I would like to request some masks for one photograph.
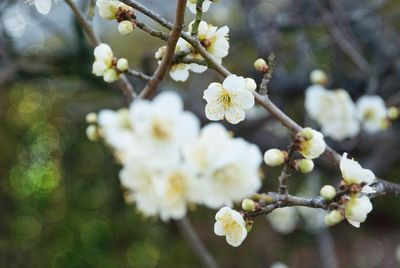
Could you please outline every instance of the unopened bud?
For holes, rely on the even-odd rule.
[[[244,199],[242,202],[242,209],[246,211],[251,212],[255,211],[256,205],[254,201],[250,199]]]
[[[299,159],[294,161],[294,165],[296,170],[304,174],[310,173],[313,169],[314,167],[314,162],[310,159]]]
[[[391,120],[396,120],[399,116],[399,111],[397,107],[389,107],[387,113],[388,118]]]
[[[121,72],[124,72],[128,70],[129,69],[128,60],[124,58],[119,58],[121,59],[118,59],[116,68]]]
[[[92,112],[88,114],[87,114],[85,119],[87,120],[85,121],[89,124],[95,124],[97,121],[97,114]]]
[[[132,22],[128,20],[124,20],[119,23],[118,28],[119,33],[123,35],[127,35],[131,33],[133,30],[133,24]]]
[[[155,55],[155,59],[160,60],[162,59],[166,51],[166,46],[164,46],[160,47],[156,52]]]
[[[103,74],[103,78],[105,82],[111,83],[117,80],[118,80],[119,77],[116,70],[114,69],[110,69],[108,70]]]
[[[320,190],[320,194],[325,200],[329,201],[333,199],[336,195],[336,190],[333,186],[329,185],[324,185]]]
[[[344,219],[343,215],[337,210],[333,210],[329,212],[330,213],[326,215],[324,220],[326,225],[331,226],[335,225],[340,222]]]
[[[89,125],[86,129],[86,134],[89,140],[92,141],[97,141],[99,138],[98,128],[94,125]]]
[[[328,78],[324,71],[318,70],[313,70],[310,74],[310,80],[312,84],[326,85],[328,82]]]
[[[273,167],[278,166],[284,163],[285,161],[285,154],[282,150],[276,149],[269,149],[271,150],[267,150],[264,155],[264,162],[269,166]]]
[[[269,68],[265,60],[261,58],[258,59],[254,62],[254,66],[256,70],[263,73],[267,73],[269,69]]]

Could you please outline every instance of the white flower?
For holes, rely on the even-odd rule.
[[[359,119],[362,121],[362,125],[365,130],[370,133],[375,133],[387,127],[386,120],[387,113],[387,109],[383,100],[380,96],[363,96],[357,100],[357,110]]]
[[[222,125],[213,123],[206,126],[202,130],[199,138],[191,143],[187,144],[184,148],[184,156],[186,161],[194,168],[207,191],[198,202],[212,208],[217,208],[225,205],[230,206],[235,202],[239,202],[255,193],[261,186],[261,180],[259,172],[259,168],[262,160],[261,152],[255,145],[251,144],[240,138],[232,138]]]
[[[299,132],[299,136],[300,135],[302,139],[300,143],[300,147],[299,151],[305,158],[309,159],[313,159],[317,158],[325,151],[326,145],[322,134],[319,132],[310,128],[305,128]]]
[[[222,207],[217,213],[215,217],[216,222],[214,225],[214,231],[216,235],[221,236],[226,236],[226,240],[228,244],[234,247],[238,247],[243,242],[247,235],[246,224],[243,218],[240,213],[228,207]]]
[[[199,186],[196,179],[190,169],[182,163],[178,163],[171,165],[161,167],[152,163],[148,163],[137,161],[133,161],[126,164],[120,173],[120,179],[122,184],[128,191],[125,197],[128,202],[136,202],[137,207],[145,216],[154,216],[159,215],[162,220],[166,221],[170,219],[181,219],[186,215],[188,202],[190,202],[192,197],[198,194]]]
[[[196,6],[197,0],[188,0],[187,2],[187,6],[192,13],[195,14],[196,14]],[[202,12],[207,12],[212,2],[213,1],[208,0],[204,0],[202,4]]]
[[[99,9],[99,13],[100,17],[107,20],[111,20],[115,19],[118,11],[118,9],[120,2],[116,0],[97,0],[96,4]]]
[[[121,109],[117,111],[103,110],[99,112],[97,121],[101,130],[101,134],[102,134],[107,144],[109,144],[116,152],[121,161],[125,161],[124,160],[129,152],[129,148],[131,148],[133,137],[133,131],[131,121],[129,115],[129,111],[126,109]]]
[[[346,202],[345,207],[345,216],[349,223],[357,228],[360,227],[360,223],[364,222],[367,218],[367,214],[372,211],[373,208],[369,198],[366,196],[359,197],[355,196],[351,196],[350,198],[351,199]]]
[[[341,89],[330,91],[319,85],[312,85],[306,89],[305,107],[309,116],[317,122],[321,126],[321,130],[324,135],[336,140],[340,141],[346,138],[353,137],[359,133],[359,123],[356,116],[355,105],[346,91]]]
[[[34,4],[38,12],[44,15],[46,15],[50,12],[52,3],[51,4],[51,0],[26,0],[25,2],[28,4]]]
[[[208,102],[205,108],[206,115],[208,119],[214,121],[221,120],[225,117],[227,121],[233,124],[236,124],[245,119],[245,110],[252,108],[254,104],[254,97],[252,93],[246,89],[246,83],[244,78],[234,75],[230,75],[224,80],[223,84],[217,83],[211,83],[208,88],[204,92],[203,98]]]
[[[351,159],[347,159],[347,153],[344,153],[340,162],[340,168],[343,178],[344,181],[348,184],[361,184],[363,183],[367,185],[363,187],[363,192],[368,193],[370,193],[371,187],[369,187],[369,185],[375,182],[376,178],[374,174],[371,170],[362,168],[360,164],[358,162]]]
[[[228,37],[229,29],[227,26],[225,26],[219,29],[215,26],[208,24],[204,21],[201,21],[199,24],[197,36],[200,42],[206,49],[214,59],[221,63],[222,59],[228,55],[229,47]],[[194,21],[189,24],[189,32],[191,32]]]
[[[142,157],[151,155],[151,161],[158,161],[167,162],[179,157],[179,150],[182,145],[192,141],[197,137],[199,130],[199,120],[192,113],[183,111],[183,104],[179,95],[173,92],[164,92],[157,96],[153,101],[143,100],[139,99],[133,102],[130,108],[131,121],[134,128],[134,134],[135,150],[132,151],[132,154]]]
[[[267,218],[270,223],[272,228],[276,231],[283,234],[288,234],[294,231],[299,220],[299,216],[295,207],[284,207],[282,208],[277,208],[267,215]]]
[[[103,76],[104,81],[110,83],[114,81],[119,79],[119,75],[117,71],[113,68],[113,62],[114,56],[112,51],[110,47],[106,44],[99,44],[94,50],[95,61],[93,64],[92,69],[92,73],[96,75],[97,76]]]

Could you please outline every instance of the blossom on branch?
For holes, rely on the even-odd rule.
[[[315,130],[308,127],[303,129],[297,134],[298,140],[299,151],[305,158],[309,159],[313,159],[317,158],[325,151],[326,145],[322,134],[319,132]]]
[[[340,162],[340,169],[342,174],[343,180],[345,184],[349,185],[353,184],[364,185],[362,188],[362,192],[367,193],[372,193],[375,191],[369,186],[377,180],[374,174],[371,170],[362,168],[362,167],[357,161],[347,158],[348,153],[344,153]]]
[[[247,235],[246,224],[241,214],[235,210],[228,207],[222,207],[216,214],[215,219],[216,221],[214,225],[214,231],[216,235],[221,236],[226,236],[226,240],[228,244],[234,247],[237,247],[242,244]]]
[[[375,133],[387,128],[388,124],[387,117],[388,111],[385,104],[383,100],[380,96],[363,96],[357,100],[357,110],[358,116],[362,123],[362,127],[369,133]]]
[[[359,197],[357,196],[351,195],[349,200],[346,202],[345,207],[345,216],[349,223],[355,227],[359,228],[361,223],[365,221],[367,217],[367,214],[372,211],[373,208],[370,200],[367,196],[363,196]]]
[[[244,110],[247,110],[253,107],[255,100],[250,88],[246,87],[249,85],[243,77],[234,75],[229,75],[222,84],[214,82],[210,84],[208,88],[204,92],[203,98],[208,102],[205,108],[205,112],[208,119],[214,121],[222,120],[224,117],[229,123],[236,124],[245,119],[245,114]]]

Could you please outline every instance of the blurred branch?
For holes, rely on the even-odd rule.
[[[184,238],[188,240],[189,241],[192,248],[202,262],[204,266],[204,267],[213,268],[217,268],[218,266],[215,259],[214,258],[207,249],[201,240],[191,224],[188,218],[184,218],[180,220],[177,220],[176,222],[181,231],[184,234]]]
[[[162,60],[151,79],[143,90],[140,94],[139,97],[143,98],[147,98],[151,96],[157,88],[159,84],[162,80],[169,69],[172,62],[177,42],[181,35],[184,25],[184,20],[187,0],[178,0],[176,6],[176,13],[175,22],[172,28],[170,36],[167,42],[166,50]]]
[[[144,81],[149,81],[153,78],[152,77],[145,74],[141,72],[135,70],[129,69],[127,72],[128,74],[137,78]]]
[[[72,0],[65,0],[65,1],[72,11],[74,13],[75,17],[85,33],[88,38],[90,43],[92,47],[98,46],[101,42],[99,38],[94,31],[91,22],[87,20],[82,12],[80,11]],[[136,96],[136,94],[132,85],[124,74],[120,74],[120,79],[115,82],[123,92],[125,96],[128,101],[132,101]]]

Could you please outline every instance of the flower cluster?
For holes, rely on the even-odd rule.
[[[261,153],[257,147],[240,138],[234,138],[222,125],[214,123],[206,126],[200,130],[200,122],[192,113],[183,111],[183,103],[177,94],[170,92],[165,92],[156,97],[153,101],[141,100],[134,101],[129,109],[121,109],[117,111],[105,110],[99,112],[97,116],[91,115],[87,117],[92,125],[87,130],[89,138],[94,133],[103,138],[113,151],[116,159],[123,165],[120,175],[121,183],[126,190],[125,197],[128,202],[135,202],[138,209],[146,216],[159,216],[162,220],[177,219],[183,218],[186,214],[189,203],[202,204],[212,208],[219,208],[223,206],[232,206],[234,202],[238,202],[255,193],[261,186],[261,178],[259,174],[259,168],[261,161]]]
[[[106,20],[115,20],[119,23],[118,30],[122,35],[126,35],[132,32],[136,24],[135,20],[136,18],[134,13],[133,8],[117,0],[97,0],[96,5],[98,8],[100,17]]]
[[[101,44],[96,47],[94,51],[95,61],[92,67],[92,73],[98,76],[103,76],[104,81],[110,83],[115,81],[119,79],[120,73],[127,71],[129,67],[128,65],[128,61],[124,58],[117,59],[113,54],[112,49],[106,44]]]
[[[375,192],[372,186],[376,179],[375,175],[371,170],[362,168],[360,164],[357,161],[347,158],[347,153],[344,153],[340,163],[340,167],[343,179],[341,188],[348,193],[340,198],[338,202],[340,205],[338,209],[330,212],[326,218],[326,224],[331,225],[338,223],[344,218],[346,218],[350,224],[356,227],[359,227],[361,223],[365,221],[368,213],[372,211],[372,203],[367,195]]]
[[[325,88],[327,81],[326,74],[321,71],[313,71],[311,74],[312,85],[306,89],[305,107],[309,116],[317,122],[321,127],[321,131],[327,136],[339,141],[356,136],[362,127],[367,133],[375,133],[388,127],[389,123],[388,118],[392,119],[389,113],[390,110],[386,107],[384,102],[380,96],[363,96],[358,99],[357,103],[353,102],[348,92],[342,89],[329,90]]]

